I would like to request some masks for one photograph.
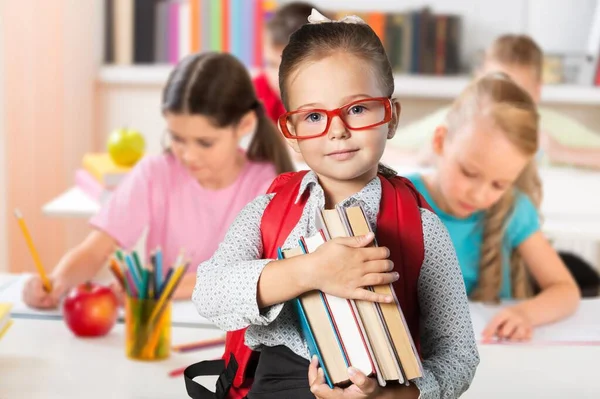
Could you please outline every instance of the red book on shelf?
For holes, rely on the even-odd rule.
[[[221,20],[221,24],[222,46],[221,50],[224,52],[231,52],[229,24],[230,24],[230,0],[222,0]]]
[[[255,0],[254,21],[254,53],[253,66],[256,68],[261,68],[263,64],[263,54],[262,50],[263,42],[263,36],[262,31],[264,27],[264,13],[263,0]]]

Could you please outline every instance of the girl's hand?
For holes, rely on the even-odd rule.
[[[533,331],[533,327],[525,312],[521,311],[517,306],[513,306],[500,311],[490,322],[483,332],[483,340],[491,340],[496,337],[502,340],[517,341],[527,341],[531,339]]]
[[[347,388],[343,389],[338,387],[331,389],[327,384],[324,377],[323,369],[318,367],[318,359],[314,355],[309,366],[308,377],[311,391],[318,399],[332,399],[336,398],[345,399],[354,399],[375,398],[381,395],[382,388],[379,385],[376,379],[368,377],[358,370],[351,367],[348,369],[349,377],[353,384]]]
[[[25,282],[22,295],[23,300],[28,306],[40,309],[54,309],[58,307],[61,298],[67,289],[61,282],[60,280],[49,277],[52,288],[52,292],[46,292],[44,288],[42,280],[38,274],[34,275]]]
[[[398,279],[398,273],[392,272],[393,264],[389,258],[389,250],[384,247],[366,247],[374,240],[374,234],[370,233],[364,236],[356,237],[342,237],[331,240],[320,246],[315,252],[308,255],[312,258],[310,262],[312,267],[311,276],[312,282],[311,286],[326,293],[343,298],[365,300],[376,302],[392,302],[394,298],[374,293],[363,287],[380,285],[392,283]]]

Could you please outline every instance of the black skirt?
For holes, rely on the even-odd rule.
[[[308,380],[308,375],[309,361],[297,355],[288,348],[284,346],[277,346],[273,347],[264,347],[261,351],[252,386],[247,396],[248,399],[269,399],[273,398],[288,399],[314,399],[314,395],[310,391]]]

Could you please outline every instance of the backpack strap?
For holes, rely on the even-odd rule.
[[[289,235],[300,219],[305,205],[309,195],[308,191],[304,192],[299,201],[296,201],[301,183],[308,170],[295,173],[287,173],[282,175],[275,179],[267,192],[276,194],[272,199],[265,209],[261,221],[261,232],[263,247],[263,257],[270,259],[277,259],[277,249],[282,246]]]

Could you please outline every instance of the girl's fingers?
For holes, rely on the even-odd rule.
[[[378,294],[374,292],[367,289],[361,288],[355,290],[354,294],[351,299],[368,301],[370,302],[389,303],[393,302],[393,297],[385,295]]]
[[[311,386],[315,384],[317,380],[318,374],[318,359],[316,355],[313,355],[313,356],[310,363],[308,371],[308,377],[309,385]]]
[[[389,272],[393,270],[394,266],[393,262],[387,258],[383,260],[372,260],[365,262],[363,268],[360,270],[364,270],[364,274],[373,273],[380,273]]]
[[[368,247],[360,249],[363,260],[367,262],[369,261],[384,260],[388,259],[390,255],[390,250],[386,247]]]
[[[499,329],[505,322],[508,316],[506,313],[500,312],[490,321],[482,333],[483,339],[488,340],[493,338],[497,333]]]
[[[398,273],[394,272],[388,273],[374,273],[368,274],[363,277],[363,286],[373,286],[389,284],[397,281],[399,277]]]
[[[519,325],[515,319],[509,319],[499,328],[498,332],[498,336],[502,338],[508,339],[512,339],[511,338],[516,331]]]

